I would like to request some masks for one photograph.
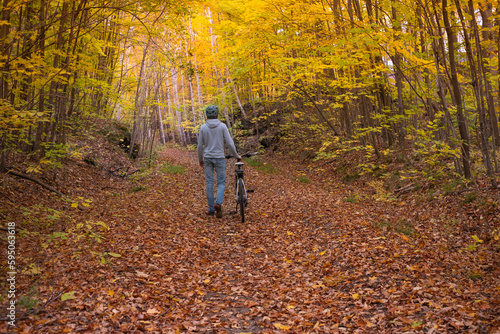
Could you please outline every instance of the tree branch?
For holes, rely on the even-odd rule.
[[[31,176],[9,169],[6,173],[11,174],[19,177],[25,179],[29,180],[38,184],[44,188],[45,188],[63,197],[65,197],[65,195],[54,188],[35,178]]]
[[[294,82],[293,84],[295,88],[299,89],[310,101],[314,106],[315,108],[324,120],[333,131],[336,136],[340,136],[340,132],[325,116],[319,107],[316,102],[303,87],[299,86]]]

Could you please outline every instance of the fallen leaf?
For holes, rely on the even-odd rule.
[[[274,326],[279,329],[288,330],[291,328],[290,326],[286,326],[281,324],[282,323],[273,323]]]
[[[75,291],[70,291],[72,292],[68,292],[61,295],[61,301],[65,301],[70,299],[74,299],[75,297],[74,295]]]
[[[155,308],[151,308],[147,310],[147,314],[156,314],[161,313]]]
[[[141,271],[136,271],[136,275],[139,277],[143,277],[145,278],[149,277],[149,274],[146,273]]]

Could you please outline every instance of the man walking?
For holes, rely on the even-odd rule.
[[[226,125],[217,119],[219,110],[217,106],[210,105],[206,110],[207,122],[201,126],[198,141],[198,157],[200,166],[204,168],[206,180],[206,193],[209,209],[208,214],[213,215],[216,213],[217,218],[222,218],[222,206],[225,187],[225,179],[226,165],[224,151],[224,142],[226,142],[232,155],[241,159],[237,152],[233,141]],[[217,193],[214,204],[214,169],[217,176]]]

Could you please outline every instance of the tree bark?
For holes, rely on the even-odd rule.
[[[180,111],[179,95],[178,90],[178,82],[177,73],[176,73],[174,68],[171,68],[172,77],[172,81],[174,108],[173,108],[176,115],[177,121],[177,125],[179,133],[179,136],[183,145],[186,145],[186,139],[183,126],[182,123],[182,117]]]
[[[457,105],[457,112],[459,131],[462,142],[461,146],[464,175],[467,179],[471,179],[472,175],[470,156],[470,140],[465,118],[459,84],[458,78],[458,74],[456,66],[455,51],[456,36],[450,22],[447,7],[447,0],[442,0],[442,8],[444,24],[448,39],[448,44],[451,82]]]
[[[142,86],[143,77],[145,69],[145,62],[150,42],[149,39],[143,50],[143,54],[141,62],[140,72],[139,77],[137,83],[135,98],[134,103],[133,122],[133,126],[131,135],[129,151],[128,153],[129,157],[133,157],[134,146],[136,142],[136,138],[138,135],[138,127],[139,129],[138,123],[141,121],[137,120],[141,113],[142,106],[139,99],[140,94]]]
[[[477,64],[474,58],[473,50],[471,44],[460,2],[459,0],[455,0],[455,2],[458,14],[462,27],[468,61],[469,63],[472,80],[472,85],[474,89],[474,93],[476,100],[476,106],[478,110],[480,123],[480,144],[483,157],[483,161],[493,186],[496,188],[496,181],[493,176],[493,170],[490,157],[486,123],[484,99],[484,78],[478,69],[481,65],[481,54],[479,36],[474,14],[473,6],[470,0],[469,0],[469,4],[472,15],[471,16],[471,24],[473,29],[473,33],[476,41],[476,52]]]

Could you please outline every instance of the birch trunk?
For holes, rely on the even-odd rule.
[[[182,123],[182,117],[180,111],[179,97],[178,88],[178,82],[177,73],[176,73],[174,68],[171,68],[172,84],[174,108],[173,108],[175,112],[177,120],[177,127],[179,132],[179,136],[182,144],[186,146],[186,140],[184,131]]]
[[[242,104],[238,93],[236,87],[236,85],[232,79],[229,69],[229,68],[226,67],[227,77],[227,81],[231,84],[235,97],[240,108],[242,114],[245,120],[248,119],[248,118]]]
[[[134,105],[133,120],[133,126],[131,136],[129,151],[128,155],[132,158],[134,146],[135,145],[136,137],[138,134],[138,122],[139,124],[138,118],[140,114],[141,108],[140,102],[139,98],[141,89],[144,71],[145,62],[147,53],[149,46],[149,39],[143,51],[143,55],[142,57],[139,77],[137,85]]]
[[[155,77],[155,96],[157,113],[158,117],[159,127],[160,136],[163,144],[164,146],[166,143],[165,134],[163,125],[163,121],[161,109],[161,104],[159,96],[160,85],[160,81],[158,78],[158,74],[156,74]]]

